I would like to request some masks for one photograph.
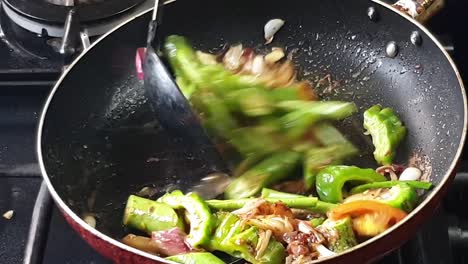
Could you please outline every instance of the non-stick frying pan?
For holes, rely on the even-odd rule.
[[[411,160],[431,172],[429,178],[436,186],[407,218],[384,233],[328,261],[333,262],[361,263],[374,260],[400,246],[432,215],[453,178],[453,173],[462,149],[466,131],[467,113],[465,92],[456,67],[441,45],[423,26],[380,1],[355,0],[229,1],[178,1],[165,6],[163,23],[159,29],[159,40],[170,34],[184,35],[199,48],[208,51],[220,50],[226,44],[241,43],[264,50],[263,25],[272,18],[283,18],[287,23],[276,35],[272,46],[281,46],[294,53],[294,60],[304,77],[313,81],[329,74],[339,85],[326,97],[355,102],[360,108],[360,114],[346,121],[341,128],[352,135],[352,139],[363,151],[363,157],[356,165],[373,166],[371,155],[371,142],[362,135],[362,111],[373,104],[380,103],[396,110],[408,127],[408,136],[399,151],[396,162],[405,163]],[[72,226],[99,252],[119,263],[151,263],[165,260],[126,246],[118,241],[126,232],[121,223],[124,204],[128,195],[148,185],[156,186],[161,192],[173,188],[187,189],[196,178],[201,176],[205,164],[196,157],[188,157],[181,153],[182,146],[172,135],[160,129],[146,98],[142,83],[135,75],[135,49],[145,46],[147,25],[150,19],[149,11],[123,24],[102,38],[76,60],[62,76],[48,99],[41,117],[38,135],[38,152],[42,173],[53,197]],[[97,221],[96,230],[81,219],[92,214]],[[388,43],[396,44],[397,53],[387,54]],[[369,7],[373,8],[374,16],[368,17]]]

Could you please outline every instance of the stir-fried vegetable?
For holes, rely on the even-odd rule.
[[[184,226],[183,222],[175,211],[170,206],[133,195],[128,198],[123,220],[123,224],[128,226],[150,234],[154,231],[168,230],[174,227],[178,227],[183,230]]]
[[[355,187],[351,189],[350,193],[353,194],[359,193],[369,189],[384,188],[390,188],[394,186],[399,185],[403,183],[408,185],[413,188],[420,189],[428,190],[433,187],[432,183],[428,182],[416,181],[384,181],[382,182],[375,182],[367,184],[360,185]]]
[[[175,209],[185,209],[187,213],[190,223],[190,231],[187,237],[188,243],[193,247],[197,247],[205,244],[209,241],[209,237],[214,226],[215,222],[208,206],[205,201],[200,198],[196,193],[190,193],[186,195],[179,191],[174,191],[167,194],[158,199],[158,201],[166,204]]]
[[[309,81],[299,79],[290,56],[284,53],[287,49],[275,47],[267,55],[257,54],[252,49],[237,43],[222,54],[211,54],[193,49],[186,38],[173,35],[166,39],[164,51],[181,90],[198,114],[204,127],[224,151],[228,151],[234,165],[233,179],[224,192],[225,199],[202,200],[196,193],[184,193],[178,190],[165,194],[155,201],[131,195],[128,199],[123,220],[125,226],[146,233],[149,237],[130,234],[121,239],[125,244],[179,263],[224,263],[210,252],[222,252],[252,263],[309,263],[320,258],[333,256],[357,245],[358,241],[380,234],[404,218],[418,203],[419,197],[415,189],[429,190],[432,183],[418,181],[423,173],[418,168],[392,164],[398,146],[406,135],[406,129],[393,110],[376,105],[364,111],[364,127],[371,136],[375,148],[374,159],[384,166],[374,169],[353,167],[354,157],[367,155],[360,151],[359,145],[352,142],[339,122],[355,114],[359,109],[353,102],[331,101],[319,101]],[[292,179],[296,171],[303,173],[300,179]]]
[[[363,169],[353,166],[345,166],[341,165],[339,166],[329,166],[323,169],[317,174],[317,178],[316,187],[321,200],[334,203],[341,202],[343,201],[343,189],[344,185],[348,182],[356,182],[367,183],[383,181],[387,180],[385,177],[371,169]]]
[[[355,194],[348,197],[344,200],[344,203],[361,200],[372,200],[382,202],[392,206],[393,207],[401,209],[407,212],[411,211],[414,207],[418,201],[418,196],[414,189],[407,184],[401,183],[390,188],[378,189],[367,190],[362,193]]]
[[[348,249],[356,245],[357,243],[352,227],[352,223],[351,218],[347,217],[346,218],[335,220],[327,219],[320,225],[316,228],[327,238],[328,244],[328,248],[332,251],[338,253]]]
[[[375,147],[374,156],[376,161],[380,164],[387,165],[391,164],[395,155],[395,150],[405,136],[406,134],[406,129],[398,117],[391,108],[383,108],[379,105],[375,105],[364,112],[364,127],[369,132],[372,137],[373,143]]]
[[[346,203],[344,203],[332,209],[328,214],[329,218],[336,220],[347,217],[351,217],[353,221],[353,228],[359,236],[374,236],[383,232],[392,225],[402,220],[406,215],[406,213],[400,209],[395,208],[389,205],[380,202],[368,200],[359,200]]]
[[[257,165],[230,183],[225,192],[227,198],[232,199],[251,197],[261,191],[262,187],[270,185],[283,179],[289,175],[296,166],[301,157],[299,153],[290,151],[291,152],[283,152],[275,154],[261,162]]]
[[[213,254],[206,252],[192,252],[194,253],[189,253],[171,256],[166,258],[167,259],[178,263],[187,264],[203,264],[207,263],[214,264],[222,264],[226,263],[224,262]]]
[[[271,236],[265,237],[257,227],[245,225],[238,216],[230,213],[219,213],[216,215],[218,224],[208,248],[211,250],[216,250],[224,252],[236,257],[242,258],[252,263],[283,263],[285,256],[284,247]]]

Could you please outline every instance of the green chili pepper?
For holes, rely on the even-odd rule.
[[[373,200],[381,202],[389,205],[393,207],[401,209],[407,212],[413,210],[419,199],[418,195],[415,191],[409,184],[397,181],[397,184],[381,184],[380,186],[387,186],[388,187],[379,187],[368,189],[361,193],[357,193],[350,196],[345,199],[344,202],[349,202],[357,200]],[[374,186],[379,186],[379,185],[373,182]],[[381,182],[384,183],[390,183],[388,182]]]
[[[304,164],[303,169],[305,186],[308,190],[315,185],[316,175],[323,166],[339,164],[343,162],[343,160],[351,157],[358,153],[358,149],[340,133],[341,132],[332,125],[326,122],[323,122],[315,125],[311,130],[312,130],[314,137],[324,145],[323,147],[316,147],[308,150],[304,158]]]
[[[360,193],[368,189],[386,188],[390,188],[394,186],[398,185],[402,183],[406,184],[413,188],[420,189],[428,190],[432,188],[433,187],[432,183],[428,182],[416,181],[384,181],[382,182],[377,182],[360,185],[355,187],[351,189],[350,193],[353,194]]]
[[[317,174],[316,185],[317,192],[321,200],[328,202],[334,203],[343,202],[343,188],[346,182],[355,182],[369,183],[382,181],[386,181],[386,178],[372,169],[363,169],[353,166],[336,165],[338,166],[328,166],[323,169]]]
[[[231,109],[240,111],[244,114],[248,116],[263,116],[271,114],[274,110],[274,104],[275,102],[267,90],[258,88],[245,88],[243,89],[237,90],[230,92],[225,95],[226,102],[230,107]]]
[[[226,189],[225,194],[228,199],[238,199],[251,197],[260,192],[262,188],[286,178],[288,175],[296,166],[301,157],[301,154],[293,151],[287,151],[283,152],[275,153],[252,168],[242,175],[231,182]]]
[[[242,156],[247,157],[254,155],[261,155],[270,154],[284,148],[284,143],[281,138],[275,137],[275,133],[267,132],[258,127],[242,127],[237,129],[236,129],[229,134],[228,143],[232,145]]]
[[[188,214],[188,219],[190,222],[190,231],[187,237],[187,241],[192,247],[196,247],[204,245],[210,240],[210,236],[215,224],[215,220],[212,215],[209,207],[204,200],[199,197],[196,193],[189,193],[184,195],[181,191],[178,190],[168,193],[158,199],[158,202],[166,204],[175,209],[185,209]]]
[[[265,199],[280,199],[284,202],[285,199],[296,199],[307,198],[307,196],[282,192],[266,188],[263,188],[261,193],[261,197]],[[289,203],[284,203],[291,208],[301,208],[309,210],[316,213],[320,213],[325,214],[330,210],[336,206],[336,204],[324,202],[319,200],[317,200],[317,201],[314,205],[310,205],[305,207],[298,207],[291,204],[292,205],[291,207]]]
[[[278,108],[288,111],[288,113],[280,118],[281,121],[284,127],[288,129],[286,136],[291,139],[297,139],[304,135],[304,133],[308,131],[313,124],[322,120],[341,120],[351,115],[358,110],[354,103],[334,101],[320,101],[316,102],[304,101],[284,101],[277,104]]]
[[[200,94],[196,93],[192,95],[194,100],[191,100],[197,102],[193,104],[198,106],[197,110],[203,112],[204,114],[206,128],[217,136],[220,137],[228,137],[231,132],[238,127],[238,123],[234,118],[231,113],[222,100],[213,94],[207,93],[202,93]]]
[[[271,203],[280,202],[284,203],[287,206],[291,208],[300,208],[307,209],[316,207],[319,198],[313,197],[298,196],[300,197],[281,198],[279,197],[264,198],[266,201]],[[214,209],[221,210],[225,210],[230,211],[242,208],[246,204],[258,198],[247,198],[243,199],[221,200],[208,200],[206,201],[209,206]]]
[[[395,153],[397,147],[406,135],[406,129],[398,117],[391,108],[386,108],[382,109],[380,105],[375,105],[364,112],[364,128],[370,133],[375,148],[374,155],[375,160],[380,164],[385,165],[389,165],[392,163]]]
[[[254,264],[273,263],[284,263],[285,257],[285,250],[281,243],[277,242],[274,238],[270,238],[267,248],[261,256],[257,256],[256,248],[259,238],[259,229],[253,226],[249,226],[242,222],[240,218],[234,214],[223,212],[216,213],[217,223],[218,223],[213,236],[210,241],[208,248],[211,251],[221,251],[235,257],[244,259]]]
[[[124,225],[134,228],[149,234],[154,231],[158,231],[167,230],[178,226],[181,230],[184,230],[184,224],[182,220],[172,208],[162,203],[155,202],[155,201],[139,197],[134,195],[130,195],[127,201],[123,221]]]
[[[207,252],[193,252],[189,253],[183,254],[167,257],[165,258],[167,259],[178,263],[187,264],[207,264],[205,263],[214,264],[222,264],[226,263],[224,262],[220,259],[211,253]]]

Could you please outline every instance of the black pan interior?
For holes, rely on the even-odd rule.
[[[264,50],[263,26],[271,18],[282,18],[287,22],[277,35],[271,46],[281,46],[294,53],[294,60],[300,68],[304,78],[315,81],[328,74],[341,84],[324,98],[354,101],[360,108],[360,113],[346,121],[341,127],[362,150],[362,158],[356,164],[363,166],[375,166],[371,158],[370,139],[362,135],[362,111],[376,102],[394,108],[406,123],[409,134],[399,151],[397,162],[405,163],[416,153],[427,156],[432,167],[431,182],[438,184],[452,164],[461,140],[465,117],[463,95],[456,75],[450,63],[436,44],[415,25],[387,8],[366,0],[341,0],[268,1],[223,1],[222,5],[217,1],[178,1],[165,7],[163,21],[159,34],[160,39],[169,34],[186,35],[197,47],[207,51],[218,51],[226,44],[240,43]],[[136,77],[134,62],[136,48],[144,46],[147,25],[150,15],[146,14],[133,20],[107,37],[85,54],[62,80],[48,107],[43,125],[41,141],[44,166],[57,193],[73,211],[80,215],[86,212],[97,213],[98,229],[114,238],[120,238],[124,233],[121,223],[122,208],[128,195],[139,190],[143,185],[152,184],[162,191],[172,188],[186,188],[203,170],[204,165],[194,157],[186,157],[178,151],[182,148],[175,138],[161,130],[154,119],[140,82]],[[400,49],[395,59],[387,57],[385,51],[386,44],[394,40]],[[422,45],[411,45],[410,36],[413,31],[419,31],[422,37]],[[369,20],[366,9],[373,6],[379,14],[377,21]]]

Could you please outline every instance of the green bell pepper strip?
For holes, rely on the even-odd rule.
[[[230,132],[227,142],[234,147],[243,157],[248,157],[254,155],[263,155],[270,154],[274,152],[278,151],[284,148],[285,142],[282,141],[281,138],[275,137],[275,133],[267,132],[263,131],[257,127],[242,127]]]
[[[315,208],[318,202],[318,198],[314,197],[308,197],[300,196],[302,197],[280,198],[265,198],[263,199],[270,203],[281,202],[287,206],[291,208],[299,208],[306,209]],[[244,199],[220,200],[206,200],[207,204],[212,208],[218,210],[231,211],[239,209],[246,205],[248,203],[259,198],[246,198]]]
[[[252,168],[239,177],[233,180],[227,187],[225,191],[225,195],[227,199],[238,199],[251,197],[260,192],[262,188],[286,178],[289,174],[296,166],[301,158],[301,154],[293,151],[286,151],[284,152],[275,153]]]
[[[396,208],[409,212],[413,210],[417,203],[419,199],[419,197],[415,190],[406,183],[400,182],[392,186],[379,191],[375,193],[371,190],[360,193],[353,194],[345,199],[344,202],[345,203],[349,201],[360,200],[372,200],[384,203]]]
[[[275,102],[267,90],[256,88],[245,88],[243,89],[237,90],[230,92],[225,95],[225,102],[227,103],[231,110],[239,111],[247,116],[251,116],[253,117],[269,115],[274,111],[274,106]]]
[[[207,264],[205,263],[214,264],[222,264],[226,263],[211,253],[207,252],[191,252],[193,253],[189,253],[166,257],[166,259],[177,263],[188,264]]]
[[[155,201],[139,197],[134,195],[130,195],[127,201],[123,220],[123,224],[149,234],[154,231],[162,231],[177,227],[184,231],[184,224],[182,220],[172,208],[162,203],[155,202]]]
[[[207,248],[211,251],[221,251],[235,257],[244,259],[254,264],[272,263],[277,264],[284,263],[285,257],[285,250],[281,243],[277,242],[274,238],[270,238],[268,246],[263,255],[256,258],[256,254],[255,250],[259,237],[259,228],[245,225],[239,217],[233,214],[224,212],[220,212],[216,214],[217,222],[217,226]]]
[[[314,136],[322,145],[327,146],[337,146],[335,145],[343,146],[347,146],[341,150],[345,152],[341,156],[351,156],[358,153],[358,149],[338,130],[335,126],[328,122],[321,122],[314,125],[311,129]]]
[[[380,164],[384,165],[388,165],[392,164],[396,149],[405,136],[406,134],[406,129],[398,117],[391,108],[386,108],[382,109],[380,105],[375,105],[364,112],[364,127],[370,134],[375,148],[374,155],[375,160]]]
[[[355,236],[353,230],[351,218],[347,217],[342,219],[333,221],[334,220],[328,219],[326,220],[320,225],[316,228],[327,238],[328,248],[335,253],[339,253],[357,245],[356,237]]]
[[[175,209],[185,209],[187,213],[190,224],[190,231],[187,237],[187,242],[194,248],[205,245],[209,242],[211,234],[215,224],[215,220],[212,215],[209,207],[204,200],[199,197],[196,193],[189,193],[184,195],[181,191],[177,190],[170,193],[165,194],[156,201],[166,204]]]
[[[307,132],[314,123],[323,120],[341,120],[351,115],[357,111],[357,107],[354,103],[334,101],[285,101],[277,103],[277,107],[286,111],[288,111],[288,113],[281,117],[280,120],[284,127],[288,129],[287,133],[287,137],[294,140],[299,138]]]
[[[413,181],[385,181],[383,182],[377,182],[360,185],[355,187],[351,189],[350,193],[353,194],[360,193],[364,191],[369,189],[386,188],[390,188],[397,185],[402,184],[406,184],[413,188],[417,189],[421,189],[428,190],[432,188],[433,184],[429,182]]]
[[[195,84],[189,82],[182,77],[180,76],[176,76],[176,82],[182,93],[187,99],[190,99],[191,95],[195,92],[197,88]]]
[[[229,110],[224,103],[223,100],[217,97],[213,94],[207,93],[196,93],[192,95],[193,97],[194,105],[198,106],[197,110],[203,112],[205,119],[206,128],[217,136],[224,138],[228,137],[231,132],[238,127],[238,123],[234,118]]]
[[[327,165],[334,165],[342,163],[346,159],[358,154],[358,149],[342,135],[340,131],[331,124],[326,122],[322,122],[317,124],[311,128],[314,137],[324,145],[323,147],[316,147],[308,150],[305,156],[303,169],[304,181],[306,189],[309,189],[315,186],[316,175],[320,169]]]
[[[372,169],[362,169],[355,166],[333,165],[326,167],[319,172],[318,172],[316,180],[316,186],[317,192],[321,200],[332,203],[338,203],[343,201],[343,188],[346,182],[358,182],[367,183],[378,182],[387,180],[384,176],[376,172]]]
[[[263,188],[261,193],[261,197],[265,199],[294,199],[309,198],[306,196],[282,192],[266,188]],[[317,200],[316,204],[312,206],[306,207],[302,207],[301,208],[310,210],[312,212],[325,214],[330,210],[335,207],[336,207],[336,204],[324,202],[319,200]],[[300,208],[300,207],[296,207],[290,206],[287,204],[290,208]]]

